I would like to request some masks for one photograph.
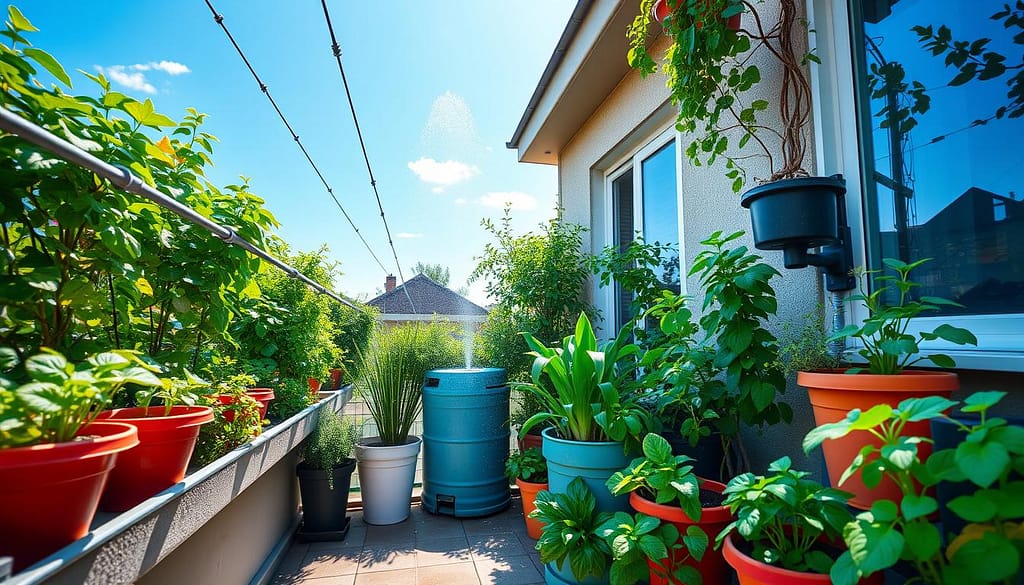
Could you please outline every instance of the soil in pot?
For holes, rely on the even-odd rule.
[[[859,409],[863,412],[878,404],[887,404],[894,407],[907,398],[918,398],[934,395],[948,398],[959,386],[957,375],[949,372],[908,371],[895,375],[847,374],[842,371],[816,372],[797,372],[797,384],[807,389],[817,425],[844,420],[850,410]],[[902,493],[896,484],[885,476],[877,487],[869,490],[863,483],[860,473],[855,474],[839,485],[843,473],[866,444],[880,445],[881,441],[866,431],[855,431],[842,438],[823,441],[822,448],[831,485],[854,494],[848,505],[865,511],[878,499],[886,499],[896,502],[902,501]],[[932,438],[928,421],[908,422],[904,428],[904,435]],[[918,445],[920,459],[925,461],[932,451],[931,443],[926,442]]]
[[[700,493],[702,510],[700,522],[695,522],[677,505],[664,505],[658,504],[635,491],[630,494],[630,503],[635,510],[673,524],[684,535],[689,526],[697,525],[708,535],[709,545],[702,559],[698,562],[689,557],[689,553],[682,549],[673,555],[672,564],[681,563],[696,567],[703,577],[703,583],[730,583],[731,572],[722,555],[722,551],[713,549],[714,538],[731,522],[731,515],[728,507],[723,505],[725,484],[702,479]],[[660,575],[671,573],[668,567],[649,561],[651,585],[676,585],[675,580],[671,581]]]
[[[169,414],[165,416],[163,407],[117,409],[101,413],[96,419],[128,423],[138,428],[139,446],[119,456],[111,473],[100,503],[101,510],[112,512],[123,512],[177,483],[183,479],[200,431],[200,426],[214,420],[213,408],[204,406],[173,406]]]
[[[301,542],[344,540],[348,532],[350,519],[346,516],[351,476],[356,466],[355,459],[350,459],[330,470],[316,469],[301,462],[296,469],[299,482],[303,513],[302,523],[295,536]]]
[[[114,467],[117,454],[138,445],[138,433],[135,427],[124,423],[97,422],[82,428],[77,440],[64,443],[0,449],[0,556],[13,556],[15,573],[87,534],[110,470]]]
[[[740,585],[827,585],[833,583],[828,575],[798,572],[760,562],[751,557],[752,545],[741,539],[734,540],[734,534],[729,534],[722,547],[724,558],[736,571]],[[885,575],[879,571],[868,578],[859,580],[860,585],[883,585]],[[833,558],[840,556],[841,550],[824,543],[820,543],[814,547],[824,552]]]

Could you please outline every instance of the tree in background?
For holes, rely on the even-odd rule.
[[[435,282],[445,287],[449,286],[450,278],[450,272],[449,268],[440,263],[436,264],[426,264],[418,261],[412,269],[414,274],[423,274]]]

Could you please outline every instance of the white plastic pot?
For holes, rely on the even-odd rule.
[[[400,523],[409,517],[417,457],[423,440],[416,436],[410,436],[406,444],[394,446],[381,445],[379,436],[360,439],[355,446],[355,455],[358,466],[358,473],[363,505],[363,518],[366,523],[374,525],[386,525]]]

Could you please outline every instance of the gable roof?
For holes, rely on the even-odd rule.
[[[408,281],[388,292],[382,294],[366,303],[376,307],[384,314],[404,314],[466,316],[486,316],[488,311],[453,291],[437,283],[423,274],[419,274]],[[410,296],[413,302],[413,307],[409,303]]]

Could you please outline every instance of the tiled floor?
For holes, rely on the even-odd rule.
[[[526,535],[519,498],[514,498],[509,510],[490,517],[475,519],[459,519],[429,514],[415,504],[409,520],[393,526],[372,526],[364,523],[360,511],[352,514],[351,529],[345,541],[307,544],[294,543],[286,555],[274,580],[274,585],[488,585],[530,585],[544,583],[543,568],[533,547],[535,542]]]

